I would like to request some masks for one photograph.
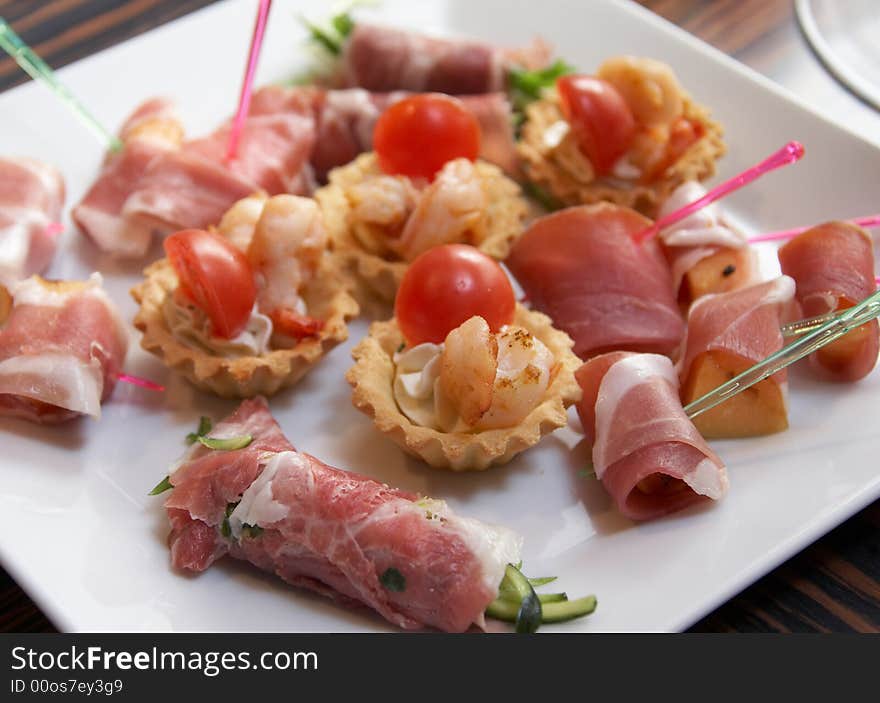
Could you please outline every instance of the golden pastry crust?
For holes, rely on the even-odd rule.
[[[457,471],[479,471],[509,462],[515,455],[534,445],[543,437],[568,423],[566,409],[580,398],[581,390],[573,374],[582,363],[571,351],[573,343],[568,335],[552,327],[550,319],[541,313],[529,310],[518,304],[514,323],[527,329],[547,346],[558,362],[543,401],[516,427],[468,433],[462,432],[445,433],[415,424],[400,411],[393,395],[395,368],[393,357],[404,341],[396,320],[372,323],[368,334],[351,352],[356,363],[346,372],[346,379],[353,387],[353,405],[372,418],[377,428],[407,452],[420,458],[433,467]]]
[[[689,149],[656,180],[646,185],[607,178],[595,179],[592,167],[580,151],[572,134],[568,132],[555,147],[545,144],[545,131],[564,118],[555,96],[536,101],[526,108],[526,118],[518,148],[526,174],[530,181],[547,190],[565,205],[589,204],[605,201],[632,208],[650,217],[655,217],[658,209],[676,187],[687,181],[701,181],[712,177],[715,172],[715,162],[726,153],[722,125],[710,118],[708,110],[685,95],[683,99],[684,117],[691,122],[702,126],[704,133]]]
[[[352,288],[359,303],[368,304],[367,297],[372,296],[389,303],[393,301],[398,287],[409,264],[401,260],[391,260],[364,250],[351,231],[349,222],[351,206],[346,193],[353,186],[382,173],[373,151],[361,155],[347,165],[330,171],[328,184],[317,191],[314,196],[321,208],[331,247],[343,260],[352,279]],[[523,231],[523,222],[528,212],[528,203],[523,197],[519,186],[494,165],[478,160],[475,165],[488,201],[486,235],[477,248],[498,261],[506,258],[513,243]]]
[[[178,286],[177,276],[167,259],[161,259],[144,270],[145,280],[131,289],[131,295],[141,306],[134,319],[134,326],[143,332],[141,347],[161,358],[167,366],[180,373],[198,388],[227,398],[243,398],[258,395],[269,395],[294,384],[329,351],[348,337],[347,321],[359,313],[358,305],[347,289],[345,279],[331,257],[327,256],[318,274],[306,287],[303,297],[310,314],[326,322],[318,337],[301,340],[293,348],[272,350],[266,355],[231,358],[223,358],[181,343],[169,330],[163,311],[164,302]]]

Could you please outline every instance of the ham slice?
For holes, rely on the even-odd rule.
[[[674,354],[684,334],[684,324],[673,293],[670,272],[657,243],[652,240],[639,247],[630,237],[651,222],[629,208],[604,204],[572,207],[535,220],[514,245],[506,264],[523,288],[530,303],[553,319],[555,326],[567,332],[574,340],[574,352],[583,359],[605,352],[618,350]]]
[[[170,547],[175,568],[200,572],[226,554],[247,561],[288,581],[346,604],[369,606],[395,625],[409,629],[427,626],[446,631],[464,631],[473,624],[482,625],[484,609],[496,596],[506,563],[518,561],[521,539],[506,529],[455,516],[442,501],[434,501],[392,488],[367,477],[330,467],[312,456],[295,450],[279,429],[262,398],[248,400],[210,433],[218,438],[250,434],[254,440],[244,449],[217,452],[195,444],[169,476],[174,487],[165,504],[171,524]]]
[[[0,159],[0,287],[8,286],[35,273],[40,273],[46,269],[53,258],[57,245],[57,236],[49,227],[60,220],[65,194],[64,181],[59,171],[52,166],[33,159],[25,158],[5,157]]]
[[[726,493],[728,482],[725,465],[710,448],[684,412],[678,394],[678,380],[671,361],[662,355],[613,352],[592,358],[578,370],[576,377],[583,390],[583,396],[577,407],[587,438],[592,444],[593,465],[596,474],[614,500],[619,511],[632,520],[649,520],[677,511],[691,504],[709,499],[718,500]]]
[[[258,113],[248,119],[241,135],[236,158],[225,161],[230,125],[224,125],[207,137],[182,143],[182,129],[169,101],[154,98],[138,108],[119,132],[125,143],[122,151],[109,156],[98,179],[72,214],[79,227],[103,250],[122,257],[141,257],[145,255],[154,235],[186,228],[203,228],[217,223],[227,209],[238,200],[260,189],[270,194],[310,192],[313,182],[308,163],[315,136],[313,116],[288,110],[271,114]]]
[[[129,221],[123,212],[129,195],[136,189],[144,174],[156,158],[177,149],[182,137],[182,128],[172,101],[160,98],[153,98],[140,105],[129,117],[119,132],[124,145],[121,151],[109,154],[97,179],[77,206],[73,209],[72,216],[78,227],[103,251],[122,257],[141,257],[145,255],[152,239],[152,223]]]
[[[341,70],[344,84],[348,87],[359,87],[374,91],[407,90],[417,92],[442,92],[450,94],[476,94],[506,90],[508,70],[518,65],[528,68],[542,68],[549,62],[550,54],[548,47],[538,40],[520,50],[508,50],[482,42],[432,37],[401,29],[358,22],[345,43],[341,59]]]
[[[0,414],[15,416],[42,423],[62,422],[83,414],[100,418],[101,404],[112,392],[126,355],[128,340],[126,328],[116,308],[103,291],[100,274],[95,273],[86,282],[50,282],[34,276],[12,286],[13,307],[0,332]]]
[[[813,228],[797,236],[780,248],[778,254],[783,272],[791,276],[796,282],[796,297],[804,316],[811,317],[850,307],[872,294],[876,289],[873,246],[870,236],[860,228],[845,222],[829,222]],[[876,319],[829,346],[810,356],[810,365],[828,379],[840,381],[856,381],[867,375],[876,365],[880,348],[880,327]]]
[[[728,293],[704,296],[692,305],[689,312],[687,330],[679,368],[682,379],[687,378],[691,365],[696,357],[708,351],[720,351],[737,357],[750,366],[762,360],[781,349],[783,342],[780,326],[794,316],[793,300],[795,291],[795,283],[792,278],[783,275],[773,280]],[[787,372],[783,370],[771,377],[784,386]]]

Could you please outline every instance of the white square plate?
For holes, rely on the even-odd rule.
[[[294,445],[334,465],[373,475],[393,485],[447,499],[459,513],[510,526],[525,536],[525,564],[530,575],[558,574],[560,587],[572,594],[597,593],[600,606],[595,614],[545,631],[680,630],[880,495],[876,450],[880,436],[880,371],[855,385],[823,385],[795,372],[791,382],[791,430],[771,437],[713,443],[730,468],[731,490],[721,503],[638,526],[618,516],[600,485],[578,474],[588,455],[575,429],[563,429],[510,464],[476,476],[437,472],[405,456],[352,407],[343,374],[350,364],[349,350],[367,329],[360,320],[351,326],[351,341],[337,349],[298,386],[271,399],[272,410]],[[235,406],[198,393],[141,350],[133,343],[126,370],[168,384],[168,392],[158,396],[120,383],[99,422],[81,421],[52,429],[1,419],[0,554],[4,565],[62,630],[356,631],[389,629],[377,616],[344,609],[230,559],[193,578],[170,570],[162,500],[146,496],[184,447],[183,440],[202,413],[220,417]],[[427,31],[474,36],[514,46],[540,33],[570,62],[589,72],[610,55],[625,53],[653,56],[671,64],[688,90],[726,125],[729,153],[720,164],[720,177],[729,177],[794,138],[807,145],[803,162],[775,173],[730,198],[724,206],[751,232],[875,212],[880,181],[880,151],[788,98],[778,87],[635,5],[606,0],[529,2],[457,0],[389,1],[361,16]],[[190,135],[204,134],[234,112],[256,3],[230,2],[210,7],[59,71],[63,80],[112,129],[145,97],[162,93],[178,100]],[[98,171],[103,150],[42,86],[28,84],[0,95],[0,153],[30,155],[59,165],[67,180],[70,206],[77,202]],[[121,264],[99,255],[70,222],[51,276],[82,277],[96,269],[103,271],[110,292],[129,320],[136,309],[127,292],[138,279],[141,265]],[[258,84],[291,77],[308,61],[293,4],[275,3],[260,65]],[[297,3],[315,18],[327,12],[325,2]],[[772,247],[764,257],[772,270]]]

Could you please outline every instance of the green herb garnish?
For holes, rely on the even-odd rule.
[[[218,438],[199,436],[198,441],[203,445],[211,449],[217,450],[228,451],[240,449],[247,447],[253,440],[252,435],[243,435],[226,438]]]
[[[339,56],[342,51],[342,46],[354,27],[354,22],[348,10],[331,17],[327,26],[318,25],[301,16],[301,21],[308,31],[311,41],[321,47],[334,56]]]
[[[231,527],[229,521],[229,517],[238,505],[240,501],[235,501],[237,502],[227,504],[225,511],[225,515],[220,527],[221,535],[226,538],[231,538]]]
[[[189,433],[186,437],[186,443],[191,445],[197,441],[201,437],[206,435],[212,428],[212,422],[210,418],[206,416],[201,416],[196,432]]]
[[[528,70],[512,69],[509,74],[509,81],[515,106],[519,109],[523,108],[529,103],[539,99],[545,89],[554,86],[557,79],[562,76],[575,72],[575,68],[561,59],[557,59],[554,63],[545,68],[536,70]]]
[[[390,567],[381,574],[379,579],[381,583],[387,590],[395,592],[401,592],[405,591],[406,585],[406,580],[402,573],[394,567]]]
[[[151,490],[148,495],[153,496],[158,495],[164,492],[173,488],[173,486],[170,481],[170,476],[167,476]]]

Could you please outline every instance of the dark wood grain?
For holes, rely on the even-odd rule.
[[[880,632],[880,500],[784,564],[694,626],[694,632]],[[211,0],[134,0],[130,2],[111,2],[95,0],[59,0],[48,2],[0,0],[0,13],[52,66],[59,67],[209,4]],[[734,57],[768,41],[772,42],[778,32],[791,31],[793,21],[791,0],[640,0],[642,4]],[[23,632],[53,631],[53,626],[7,574],[0,569],[0,630]],[[27,80],[8,57],[0,61],[0,91]]]

